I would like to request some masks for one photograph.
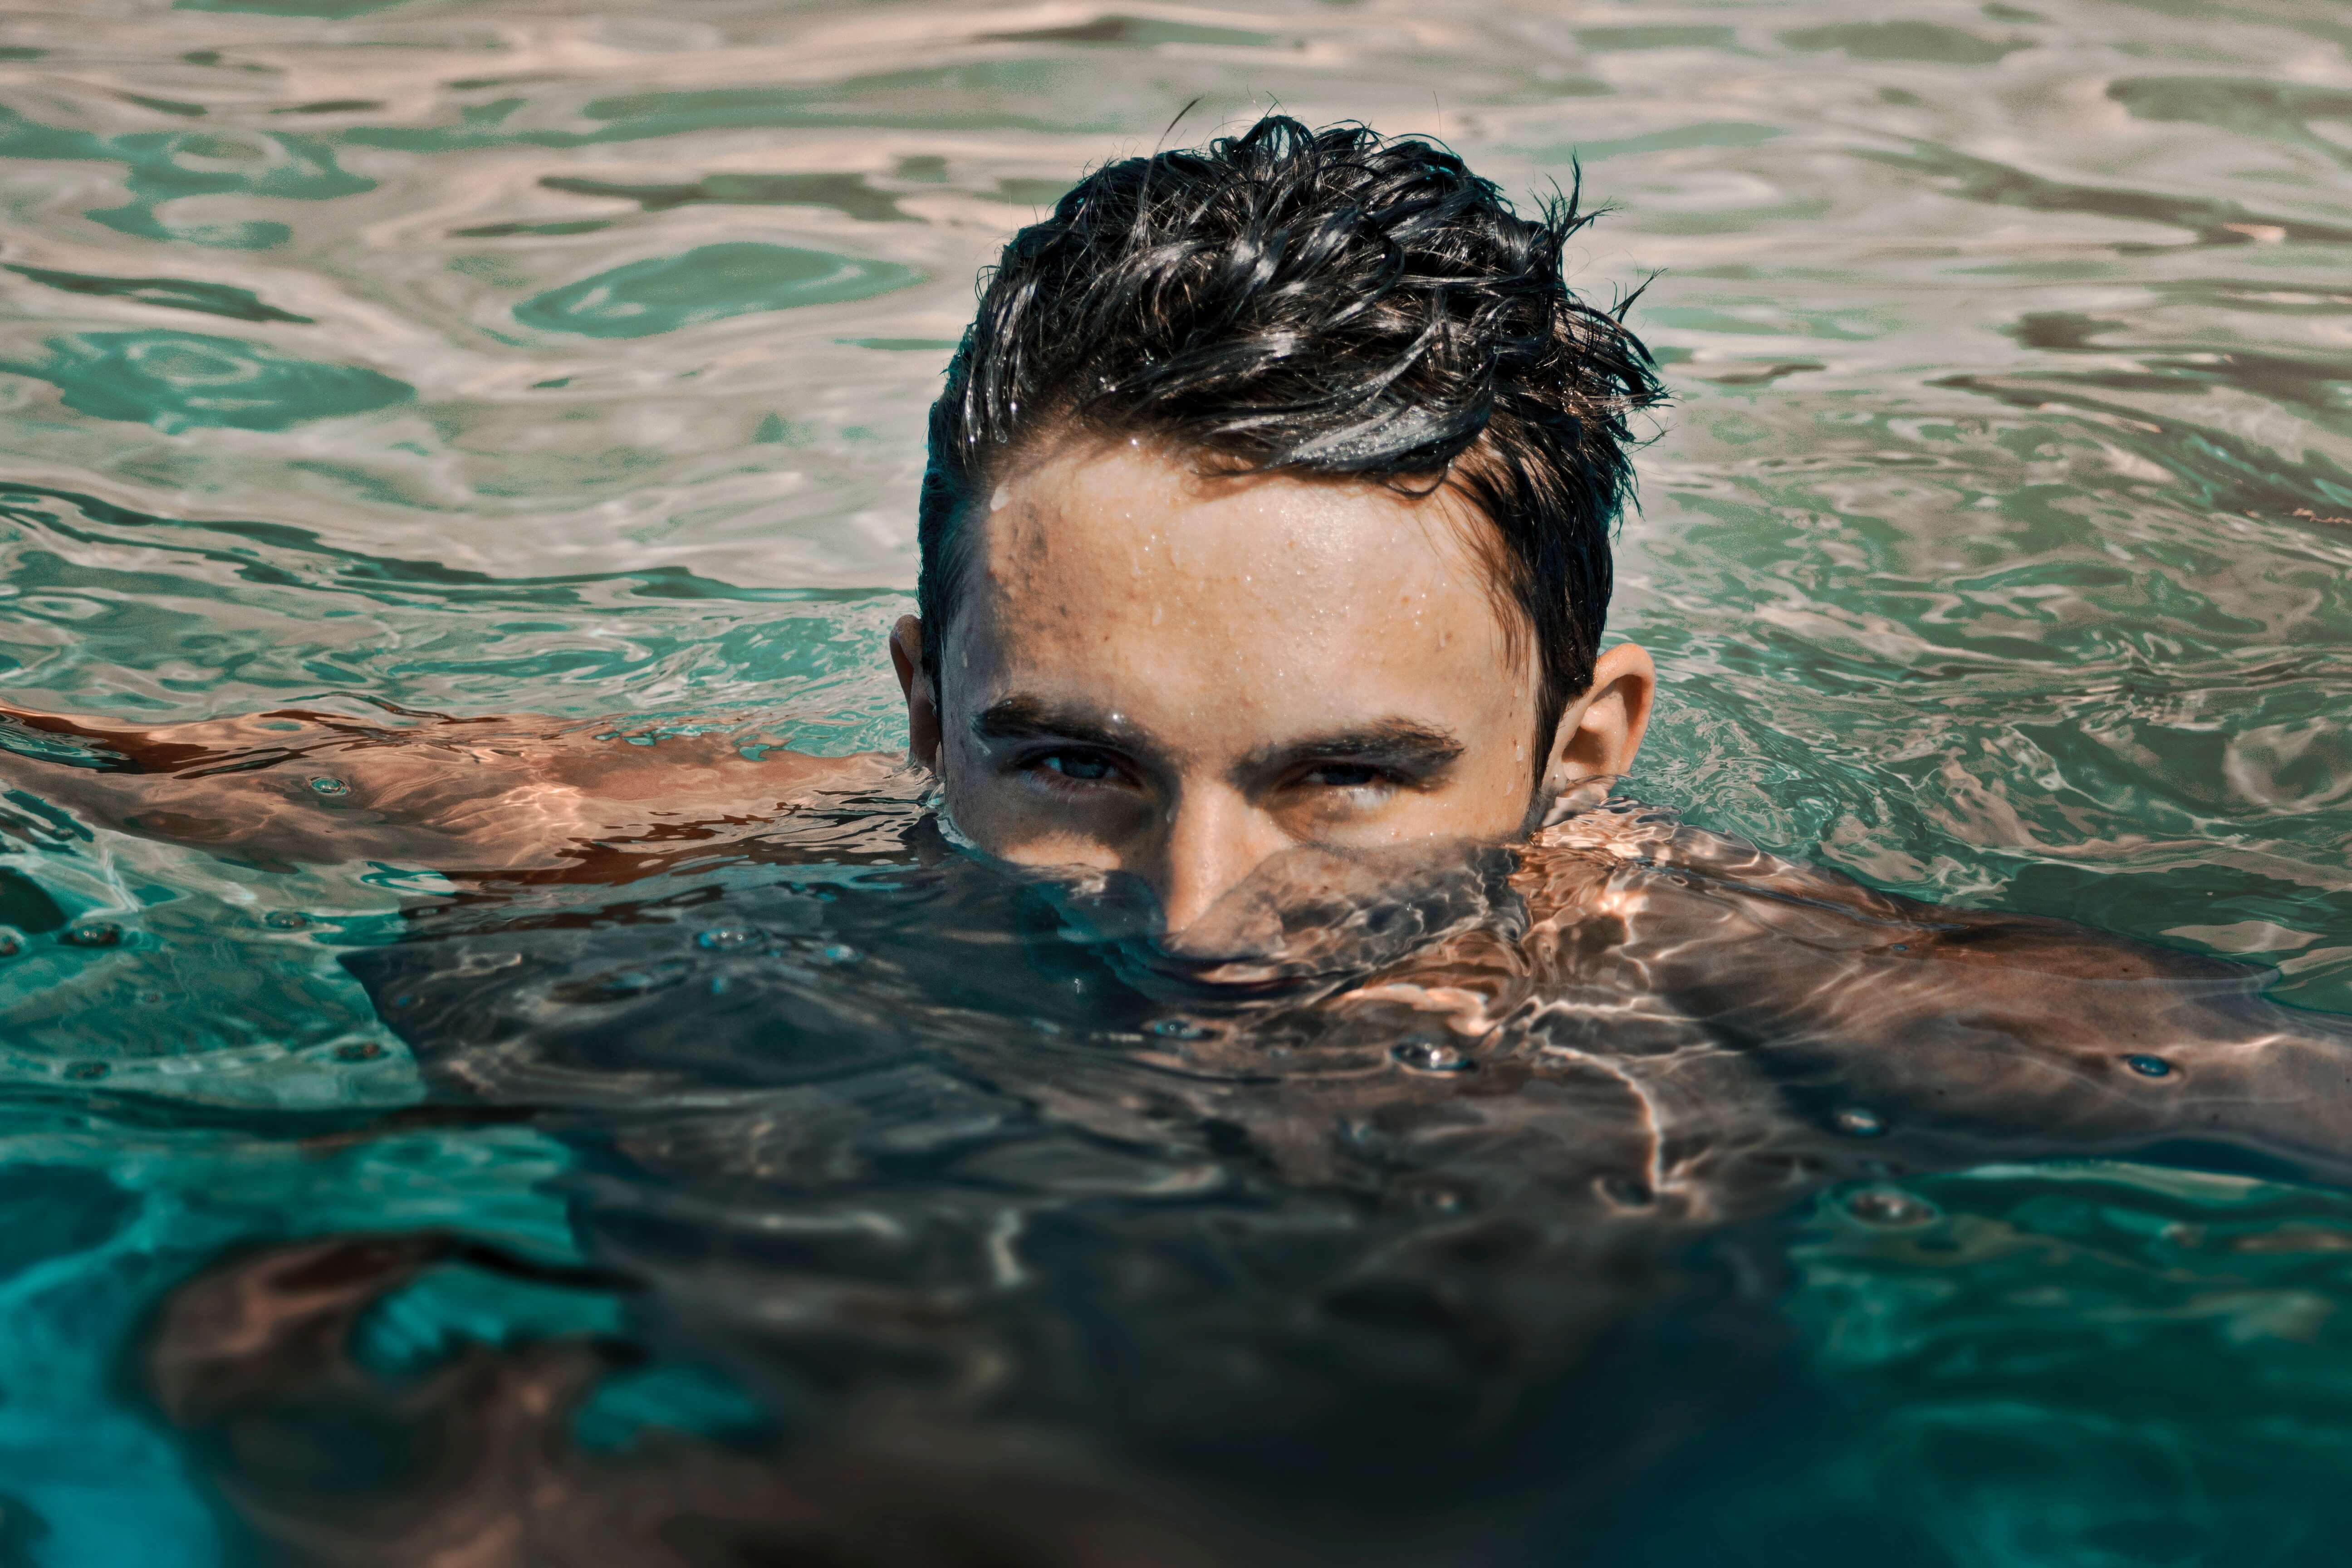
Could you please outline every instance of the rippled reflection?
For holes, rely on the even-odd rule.
[[[950,853],[902,801],[671,864],[625,889],[457,883],[405,863],[267,868],[117,833],[42,782],[105,763],[70,738],[9,727],[0,817],[0,1561],[213,1564],[273,1549],[313,1562],[760,1560],[1192,1563],[1246,1549],[1271,1561],[2318,1563],[2342,1533],[2344,1209],[2320,1128],[2154,1153],[2241,1174],[2122,1163],[2231,1069],[2084,1007],[2078,1031],[2004,1055],[1922,1024],[1906,1054],[1841,1055],[1755,1004],[1778,960],[1660,967],[1674,930],[1635,932],[1642,973],[1518,961],[1530,893],[1490,867],[1419,867],[1410,904],[1270,888],[1235,929],[1289,942],[1247,1004],[1216,1003],[1135,938],[1123,892],[1008,881]],[[1660,272],[1635,311],[1679,395],[1626,532],[1616,627],[1660,654],[1666,705],[1634,794],[1893,893],[2092,922],[2188,954],[2252,958],[2301,1006],[2352,1007],[2342,692],[2352,638],[2347,32],[2321,4],[1738,5],[1019,8],[703,1],[653,10],[556,0],[101,0],[13,16],[1,45],[0,700],[143,724],[274,710],[556,713],[615,746],[686,731],[839,753],[900,742],[880,637],[906,604],[923,409],[993,247],[1093,162],[1260,108],[1441,133],[1512,191],[1569,174],[1616,205],[1579,273],[1596,289]],[[2251,981],[2218,968],[2130,1007],[2254,1007]],[[1679,919],[1729,918],[1710,861]],[[1909,1005],[1898,987],[1851,991],[1850,1018]]]

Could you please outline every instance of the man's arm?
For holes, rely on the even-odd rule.
[[[530,716],[462,719],[389,709],[382,723],[305,710],[140,728],[94,718],[0,708],[0,784],[26,791],[106,827],[268,862],[391,861],[422,865],[454,875],[532,875],[603,879],[619,865],[643,860],[616,849],[745,833],[826,791],[870,786],[898,769],[878,754],[829,760],[771,749],[754,760],[724,736],[671,737],[634,744],[614,726]]]

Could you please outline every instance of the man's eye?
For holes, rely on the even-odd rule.
[[[1099,782],[1115,777],[1116,768],[1108,759],[1083,753],[1055,752],[1039,759],[1037,765],[1078,782]]]
[[[1350,789],[1366,787],[1384,782],[1387,777],[1381,769],[1368,764],[1328,763],[1318,766],[1305,775],[1305,782],[1323,787]]]

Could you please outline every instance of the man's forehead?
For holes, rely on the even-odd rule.
[[[1439,727],[1501,722],[1532,699],[1537,672],[1485,565],[1443,507],[1364,480],[1303,479],[1282,474],[1208,478],[1151,449],[1118,447],[1034,465],[1006,479],[984,518],[960,608],[940,649],[942,678],[954,708],[968,716],[1018,694],[1124,712],[1164,734],[1251,740],[1403,715]]]
[[[1374,610],[1349,601],[1375,589],[1405,591],[1417,600],[1468,588],[1484,593],[1486,571],[1465,536],[1484,523],[1463,518],[1458,496],[1412,496],[1367,479],[1273,473],[1207,473],[1174,453],[1118,442],[1066,450],[1024,467],[998,486],[980,523],[976,559],[990,584],[1009,595],[1041,587],[1060,595],[1075,589],[1110,599],[1149,579],[1151,593],[1212,585],[1227,592],[1236,582],[1293,590],[1318,610]]]

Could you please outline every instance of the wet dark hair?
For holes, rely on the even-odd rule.
[[[1047,219],[1019,231],[982,281],[979,305],[932,409],[919,528],[925,668],[938,691],[940,650],[971,562],[971,505],[1005,454],[1045,431],[1145,437],[1209,457],[1216,468],[1360,476],[1416,493],[1455,483],[1492,524],[1495,580],[1524,617],[1540,658],[1539,743],[1591,679],[1612,582],[1609,529],[1633,494],[1628,416],[1664,399],[1649,352],[1621,321],[1631,297],[1606,311],[1577,297],[1562,278],[1563,246],[1593,217],[1558,192],[1529,218],[1444,147],[1345,124],[1318,132],[1278,114],[1203,147],[1108,163],[1068,191]]]

